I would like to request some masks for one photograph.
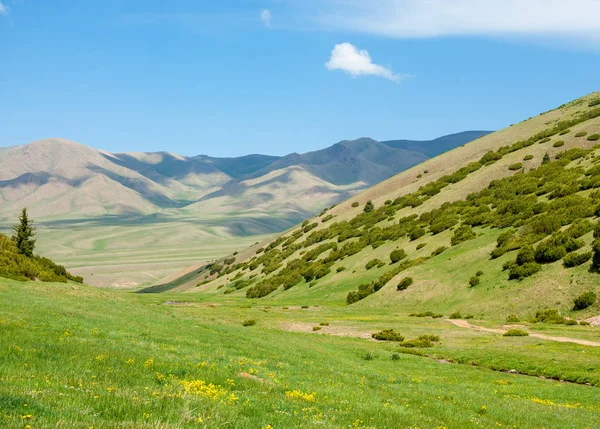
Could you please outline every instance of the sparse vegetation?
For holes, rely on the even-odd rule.
[[[405,337],[401,335],[392,329],[386,329],[373,334],[372,333],[372,338],[373,338],[380,341],[387,341],[400,342],[404,341]]]

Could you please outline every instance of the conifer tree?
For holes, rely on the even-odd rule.
[[[543,165],[549,163],[551,161],[550,157],[548,153],[545,153],[544,157],[543,158],[542,163]]]
[[[365,205],[363,210],[364,210],[365,213],[369,213],[373,211],[374,209],[374,205],[372,201],[370,199]]]
[[[19,217],[19,224],[13,226],[13,234],[12,239],[15,243],[19,252],[19,253],[31,258],[33,255],[36,240],[32,238],[36,235],[36,229],[33,225],[33,221],[29,219],[26,208],[23,208],[20,216]]]

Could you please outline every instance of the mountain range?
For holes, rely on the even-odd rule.
[[[202,155],[189,157],[167,152],[145,153],[110,153],[64,139],[54,138],[39,140],[26,145],[0,148],[0,219],[13,219],[21,207],[27,207],[36,219],[74,219],[115,215],[149,215],[158,213],[191,216],[201,213],[258,216],[275,213],[279,217],[298,219],[309,215],[441,153],[467,143],[489,133],[485,131],[468,131],[428,141],[397,140],[379,142],[369,138],[340,142],[325,149],[302,154],[294,153],[281,157],[255,154],[234,158],[218,158]]]

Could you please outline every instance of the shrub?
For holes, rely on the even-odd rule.
[[[418,227],[414,227],[409,231],[408,235],[411,241],[412,241],[416,240],[424,235],[425,235],[426,231],[422,228]]]
[[[307,309],[310,307],[307,305],[302,305],[301,308],[303,309]]]
[[[519,323],[520,321],[520,320],[515,314],[507,316],[506,321],[506,323]]]
[[[570,268],[574,267],[579,266],[589,261],[592,257],[592,252],[586,252],[584,253],[571,253],[565,256],[564,261],[563,259],[563,264],[566,268]]]
[[[352,203],[351,206],[351,207],[355,208],[359,206],[359,202],[356,201]]]
[[[419,174],[415,177],[419,178],[422,178],[422,174]]]
[[[575,137],[583,137],[587,135],[587,132],[586,131],[582,131],[577,133],[576,132]]]
[[[573,310],[582,310],[591,306],[595,303],[597,297],[595,293],[591,291],[583,293],[574,299],[574,305]]]
[[[390,259],[392,264],[394,264],[407,257],[407,256],[406,252],[402,249],[396,249],[390,253]]]
[[[480,270],[478,271],[477,271],[475,275],[478,277],[481,277],[484,273],[484,272]]]
[[[413,284],[413,278],[411,277],[407,277],[403,279],[402,279],[398,285],[397,286],[397,290],[400,291],[406,290],[409,286]]]
[[[462,319],[462,317],[461,313],[457,311],[458,312],[454,312],[448,317],[451,319]]]
[[[529,154],[530,155],[526,155],[523,159],[525,161],[527,161],[533,159],[534,157],[533,155]]]
[[[592,271],[599,272],[600,272],[600,239],[596,239],[592,244],[593,255],[592,260]]]
[[[419,243],[421,244],[417,245],[416,250],[420,250],[421,249],[427,245],[427,243]]]
[[[247,319],[249,320],[246,320],[241,324],[245,327],[253,326],[256,325],[256,321],[252,319]]]
[[[313,332],[318,331],[322,329],[320,326],[314,326],[312,329]]]
[[[548,153],[545,153],[544,157],[543,155],[542,165],[548,164],[550,161],[551,163],[551,161],[550,157]]]
[[[523,164],[521,163],[514,163],[508,166],[508,168],[509,170],[514,171],[519,170],[523,168]]]
[[[474,287],[480,284],[480,278],[476,276],[474,276],[470,278],[469,283],[470,287]]]
[[[540,310],[536,313],[535,317],[534,322],[538,322],[552,324],[564,324],[567,320],[555,309],[543,309],[545,310]]]
[[[462,225],[455,230],[451,239],[451,245],[453,246],[461,243],[468,240],[475,238],[476,236],[471,227],[467,225]]]
[[[327,322],[322,322],[321,321],[320,326],[329,326],[329,323]]]
[[[390,358],[392,359],[390,360],[397,361],[395,360],[400,360],[400,355],[397,353],[393,353]]]
[[[567,134],[571,132],[571,130],[569,129],[568,129],[561,131],[559,134],[559,136],[562,136]]]
[[[521,266],[527,263],[530,263],[535,261],[535,252],[532,246],[528,245],[527,245],[520,249],[520,250],[517,255],[516,261],[517,265]]]
[[[440,246],[432,252],[431,256],[437,256],[439,255],[448,249],[448,247],[444,246]]]
[[[564,146],[565,142],[561,140],[557,141],[553,144],[554,149],[555,148],[556,148]]]
[[[537,246],[535,253],[535,258],[536,262],[541,263],[551,263],[559,260],[566,256],[567,252],[565,247],[552,242],[544,242]]]
[[[322,219],[322,223],[324,223],[332,219],[334,215],[330,214],[326,216]]]
[[[595,99],[591,101],[588,105],[588,107],[593,107],[599,105],[600,105],[600,98],[596,99]]]
[[[402,342],[398,344],[400,347],[409,348],[428,348],[433,346],[433,342],[425,338],[420,337],[418,338]]]
[[[589,141],[595,141],[600,140],[600,134],[594,134],[590,135],[587,139]]]
[[[529,336],[529,333],[525,331],[518,329],[511,329],[503,334],[503,336],[508,337],[518,337]]]
[[[341,266],[337,268],[336,271],[338,273],[342,272],[346,270],[346,267],[342,266]]]
[[[372,334],[372,338],[373,338],[380,341],[389,341],[400,342],[404,341],[405,338],[401,335],[392,329],[387,329],[376,333]]]
[[[378,259],[373,259],[369,261],[365,266],[366,269],[369,270],[379,265],[382,261]]]
[[[537,143],[541,144],[546,143],[552,140],[551,139],[550,137],[546,137],[542,139]]]
[[[365,213],[369,213],[373,211],[375,207],[374,206],[373,202],[369,200],[365,205],[363,210]]]
[[[525,264],[521,266],[514,264],[509,269],[509,280],[521,280],[525,278],[529,277],[535,274],[541,270],[541,265],[535,262],[531,262]]]

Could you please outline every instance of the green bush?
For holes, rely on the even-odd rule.
[[[337,268],[336,271],[338,273],[342,272],[346,270],[346,267],[342,266],[341,266]]]
[[[256,325],[256,321],[252,319],[247,319],[249,320],[245,320],[242,324],[242,326],[247,327]]]
[[[322,223],[324,223],[332,219],[333,217],[334,216],[330,214],[326,216],[322,219]]]
[[[365,214],[366,213],[371,213],[374,209],[375,208],[373,202],[369,200],[365,205],[363,210]]]
[[[535,254],[535,261],[539,263],[551,263],[559,260],[566,256],[567,252],[564,246],[559,245],[555,243],[549,241],[541,243],[536,249]]]
[[[594,292],[590,291],[583,293],[574,299],[574,305],[573,310],[582,310],[587,308],[593,305],[596,301],[597,296]]]
[[[352,203],[351,206],[351,207],[355,208],[359,206],[359,202],[356,201]]]
[[[413,282],[414,282],[412,277],[407,277],[403,279],[402,279],[398,285],[397,286],[397,290],[400,291],[406,290],[407,288],[413,284]]]
[[[529,262],[531,263],[526,263],[520,266],[516,264],[512,265],[509,269],[509,280],[521,280],[525,278],[529,277],[535,274],[541,270],[541,265],[535,262]]]
[[[587,135],[587,132],[586,131],[582,131],[577,133],[576,132],[575,137],[583,137]]]
[[[322,329],[320,326],[314,326],[312,329],[313,332],[318,331]]]
[[[474,276],[470,278],[469,283],[470,287],[474,287],[480,284],[480,278],[476,276]]]
[[[408,235],[411,241],[417,240],[419,238],[426,234],[426,232],[423,228],[419,227],[414,227],[409,231]]]
[[[404,337],[392,329],[387,329],[376,333],[372,334],[372,338],[373,338],[380,341],[387,341],[400,342],[404,341],[405,337]]]
[[[589,141],[595,141],[600,140],[600,134],[594,134],[590,135],[587,139]]]
[[[441,246],[439,247],[433,251],[431,255],[432,257],[440,255],[442,253],[448,249],[449,248],[445,246]]]
[[[390,259],[392,264],[394,264],[407,257],[407,256],[406,252],[402,249],[394,249],[390,254]]]
[[[503,334],[503,336],[508,337],[518,337],[529,336],[529,333],[525,331],[518,329],[511,329]]]
[[[546,143],[552,140],[551,139],[550,137],[546,137],[542,139],[537,143],[541,144]]]
[[[508,167],[509,170],[514,171],[519,170],[523,168],[523,164],[521,163],[512,163],[514,164],[510,164]]]
[[[451,319],[462,319],[462,315],[461,313],[457,311],[458,312],[454,312],[448,317]]]
[[[555,148],[556,148],[564,146],[565,142],[561,140],[557,141],[553,144],[554,149]]]
[[[369,270],[379,265],[382,261],[378,259],[373,259],[369,261],[365,266],[366,269]]]
[[[416,246],[416,250],[420,250],[421,249],[427,245],[427,243],[421,243]]]
[[[480,270],[476,272],[475,276],[480,277],[484,275],[484,272]]]
[[[559,134],[559,136],[562,136],[567,134],[571,132],[571,130],[569,129],[568,129],[561,131]]]
[[[586,252],[584,253],[571,253],[565,256],[564,261],[563,259],[563,264],[566,268],[570,268],[574,267],[579,266],[589,261],[592,257],[592,252]]]
[[[596,99],[595,99],[591,101],[588,105],[588,107],[593,107],[599,105],[600,105],[600,98]]]
[[[519,323],[520,321],[520,319],[515,315],[508,315],[506,319],[506,323]]]
[[[523,161],[527,161],[533,159],[534,157],[533,155],[529,154],[530,155],[526,155],[523,159]]]
[[[546,323],[551,324],[564,324],[567,320],[555,309],[546,309],[537,311],[534,320],[534,322]]]
[[[455,230],[451,239],[451,245],[453,246],[472,239],[476,237],[476,235],[473,231],[471,227],[467,225],[462,225]]]

